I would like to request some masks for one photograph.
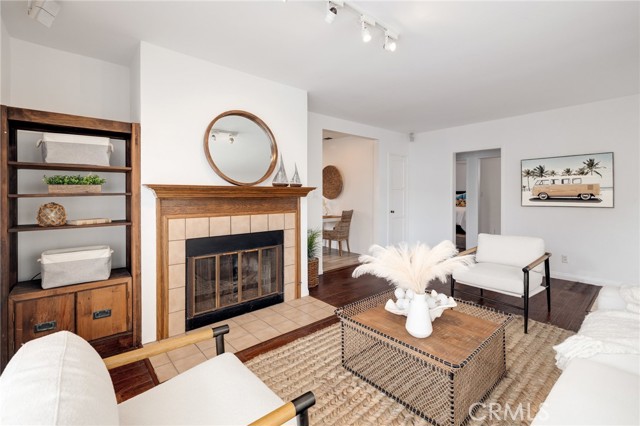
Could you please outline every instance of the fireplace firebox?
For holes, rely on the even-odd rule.
[[[270,231],[244,234],[190,239],[186,240],[186,308],[185,329],[190,330],[279,303],[284,302],[283,277],[283,231]]]

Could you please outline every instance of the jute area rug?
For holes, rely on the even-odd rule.
[[[296,397],[309,390],[314,392],[317,402],[310,410],[310,424],[315,425],[423,425],[430,424],[400,404],[341,367],[341,348],[340,325],[336,324],[250,360],[245,364],[285,401]],[[555,365],[553,345],[561,342],[574,333],[554,326],[529,320],[529,334],[523,334],[523,317],[517,316],[507,326],[507,375],[489,395],[467,424],[472,425],[529,425],[561,372]],[[506,406],[511,411],[505,412]]]

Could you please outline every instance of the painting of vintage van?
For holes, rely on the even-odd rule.
[[[593,207],[614,207],[613,154],[612,152],[521,160],[521,189],[523,206],[566,206]]]

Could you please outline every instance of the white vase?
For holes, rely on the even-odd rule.
[[[417,338],[425,338],[431,335],[433,328],[426,298],[426,294],[415,294],[414,298],[411,301],[408,312],[405,328],[411,335]]]

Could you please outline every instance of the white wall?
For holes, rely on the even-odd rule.
[[[501,196],[500,192],[501,178],[500,174],[501,162],[500,157],[480,158],[480,182],[478,214],[478,232],[482,233],[501,234],[500,226],[501,218]]]
[[[639,136],[640,118],[639,97],[636,95],[604,101],[425,133],[416,135],[417,143],[411,145],[410,185],[411,189],[411,229],[414,237],[433,243],[450,238],[454,220],[450,201],[453,190],[453,176],[455,164],[455,152],[468,151],[500,147],[502,154],[502,234],[539,236],[545,239],[547,250],[553,253],[551,264],[552,275],[558,278],[603,284],[638,283],[640,277],[638,260],[640,256],[639,213]],[[520,160],[524,159],[608,151],[614,151],[615,175],[615,208],[525,207],[520,206]],[[561,254],[569,257],[567,265],[560,262]]]
[[[374,190],[373,199],[374,210],[373,227],[373,241],[378,244],[386,245],[388,236],[388,219],[387,215],[388,207],[388,159],[390,154],[407,155],[409,151],[408,135],[397,132],[310,112],[308,116],[308,185],[319,188],[308,196],[308,228],[322,228],[322,155],[323,143],[322,134],[323,130],[331,130],[376,140],[374,151],[374,173],[373,186]]]
[[[11,77],[10,92],[10,102],[11,106],[125,121],[131,121],[130,108],[129,69],[123,66],[42,46],[11,37],[10,73]]]
[[[339,215],[342,210],[355,210],[351,223],[349,243],[351,251],[355,253],[367,253],[370,246],[374,243],[373,238],[373,206],[374,157],[375,141],[358,137],[344,137],[331,140],[324,141],[323,148],[323,167],[330,165],[336,166],[342,175],[344,184],[342,194],[328,203],[331,207],[331,214]],[[335,241],[332,246],[338,247]],[[345,244],[342,249],[346,249]]]
[[[467,165],[466,161],[456,161],[456,174],[455,187],[456,191],[466,191]]]
[[[176,184],[229,185],[223,179],[217,176],[206,160],[203,149],[204,133],[211,120],[224,111],[237,109],[249,111],[262,119],[270,128],[284,157],[288,176],[292,175],[295,162],[304,186],[307,182],[307,95],[305,91],[273,82],[178,53],[143,42],[140,47],[140,106],[142,129],[142,169],[141,176],[143,184]],[[155,340],[156,326],[156,270],[155,199],[151,191],[142,187],[142,338],[144,342]],[[307,230],[306,203],[303,198],[301,224],[303,230]],[[302,261],[303,295],[307,294],[306,279],[306,261]],[[306,247],[306,232],[301,232],[301,246]],[[272,179],[268,179],[263,185],[270,185]],[[306,251],[302,250],[302,255],[306,260]]]
[[[488,149],[486,150],[461,152],[455,153],[456,163],[456,169],[458,166],[458,161],[464,160],[466,164],[465,186],[466,194],[466,225],[465,229],[466,237],[466,245],[469,249],[477,244],[477,236],[479,232],[480,186],[480,162],[481,158],[500,157],[501,154],[500,149]],[[455,238],[453,234],[450,238]],[[456,171],[456,177],[458,172]]]
[[[10,102],[9,96],[10,78],[10,37],[0,15],[0,103],[6,105]]]

